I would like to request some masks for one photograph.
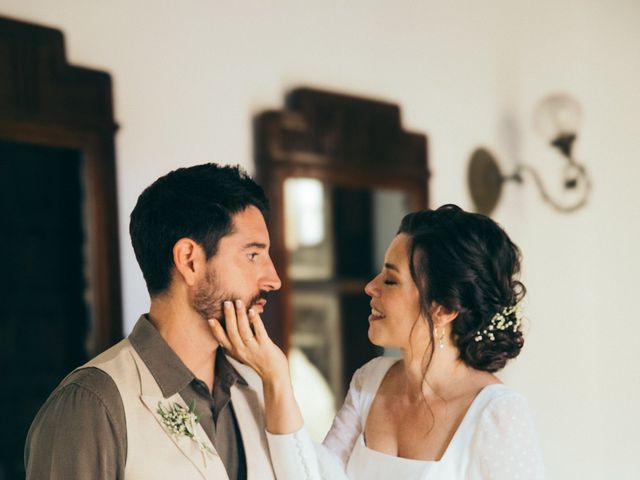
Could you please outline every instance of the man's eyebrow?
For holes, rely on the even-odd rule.
[[[258,242],[251,242],[249,243],[244,245],[243,248],[244,249],[253,249],[251,248],[265,249],[267,248],[267,244]]]
[[[390,270],[391,270],[395,271],[399,273],[399,271],[398,267],[393,264],[389,263],[385,263],[384,266],[386,268]]]

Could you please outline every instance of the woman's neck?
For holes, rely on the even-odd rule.
[[[430,356],[430,343],[427,348],[419,349],[413,348],[403,349],[403,359],[405,391],[411,400],[422,401],[434,398],[445,400],[455,397],[461,385],[474,371],[459,359],[459,350],[450,342],[446,342],[443,349],[437,346],[432,356]]]

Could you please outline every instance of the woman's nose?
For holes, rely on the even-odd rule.
[[[379,294],[379,288],[377,285],[376,280],[378,279],[379,275],[375,277],[369,282],[368,282],[364,289],[365,293],[371,297],[377,297]]]

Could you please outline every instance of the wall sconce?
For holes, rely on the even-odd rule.
[[[502,173],[492,153],[483,148],[476,149],[471,156],[468,168],[468,182],[472,199],[478,212],[488,215],[493,211],[499,200],[504,183],[511,181],[521,184],[524,182],[524,174],[530,174],[544,201],[558,211],[566,213],[577,210],[586,204],[591,188],[591,182],[585,167],[576,161],[573,155],[573,146],[577,136],[582,116],[580,106],[571,96],[560,94],[555,94],[544,98],[537,107],[534,113],[534,126],[543,139],[560,152],[566,161],[562,176],[562,196],[565,200],[553,198],[545,187],[537,170],[526,164],[519,164],[513,173],[506,175]]]

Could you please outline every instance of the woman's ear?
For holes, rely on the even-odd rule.
[[[450,310],[443,306],[433,301],[432,306],[432,312],[431,312],[434,325],[438,327],[443,327],[447,325],[453,321],[457,317],[459,312],[455,310]]]
[[[200,278],[205,270],[206,260],[205,253],[202,247],[193,240],[189,238],[181,238],[175,243],[172,251],[174,264],[177,275],[189,286],[194,286]]]

